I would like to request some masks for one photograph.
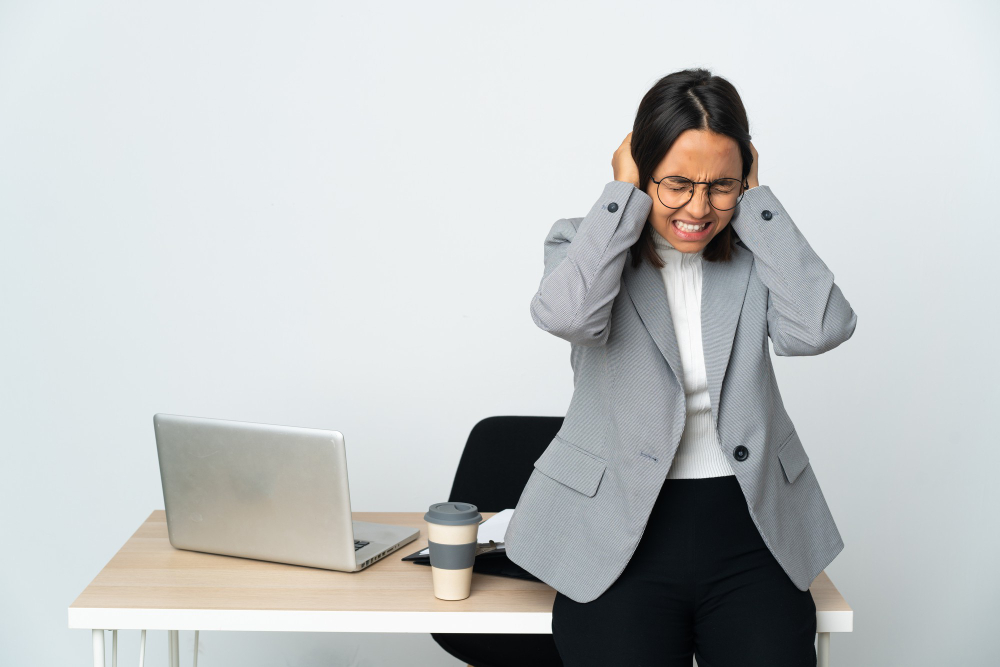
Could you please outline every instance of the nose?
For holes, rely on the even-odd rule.
[[[695,191],[691,199],[685,207],[691,217],[699,220],[705,218],[712,210],[709,200],[707,188],[702,188],[695,185]]]

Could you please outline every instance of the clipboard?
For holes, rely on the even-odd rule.
[[[509,559],[505,551],[497,548],[494,542],[489,545],[479,545],[473,565],[473,572],[478,573],[540,582],[540,580]],[[430,566],[430,558],[428,548],[425,548],[404,557],[400,560],[413,562],[417,564]]]

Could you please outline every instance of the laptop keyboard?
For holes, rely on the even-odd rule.
[[[368,545],[371,542],[359,540],[355,540],[354,542],[355,546],[355,551],[356,551]]]

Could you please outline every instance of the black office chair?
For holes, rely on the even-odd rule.
[[[448,501],[474,503],[480,512],[498,512],[515,506],[537,460],[562,426],[564,417],[510,416],[496,416],[483,419],[472,429],[461,457]],[[469,633],[430,633],[434,640],[448,653],[474,667],[563,667],[551,634]]]

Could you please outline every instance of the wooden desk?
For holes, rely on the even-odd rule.
[[[181,630],[452,633],[551,633],[551,609],[556,591],[544,583],[474,573],[471,597],[458,601],[438,600],[433,594],[430,567],[400,560],[428,544],[423,512],[353,512],[355,520],[411,525],[420,529],[420,537],[360,572],[350,573],[179,550],[169,544],[164,510],[154,511],[69,607],[69,628],[93,629],[95,665],[104,667],[104,631],[159,629],[169,631],[170,665],[178,665],[177,632]],[[824,572],[812,583],[811,590],[816,602],[820,652],[828,657],[830,632],[850,632],[853,628],[853,612]],[[483,512],[484,520],[495,514]]]

